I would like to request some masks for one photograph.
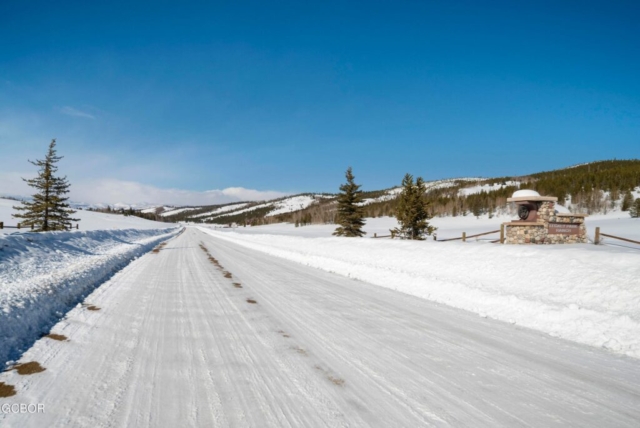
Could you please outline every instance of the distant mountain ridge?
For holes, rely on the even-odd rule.
[[[504,212],[508,208],[506,200],[515,191],[521,188],[533,189],[544,195],[558,196],[560,205],[566,205],[570,210],[589,214],[619,209],[624,195],[631,191],[634,198],[640,196],[640,159],[629,160],[608,160],[580,164],[557,170],[540,172],[527,175],[489,178],[467,177],[438,180],[427,182],[427,196],[431,203],[432,213],[439,216],[472,214],[476,216]],[[160,214],[169,221],[223,224],[261,224],[287,221],[301,223],[330,223],[334,221],[336,194],[322,193],[303,193],[273,200],[254,202],[250,201],[208,206],[177,208]],[[394,214],[395,200],[401,188],[393,187],[388,189],[363,192],[365,210],[369,218]]]

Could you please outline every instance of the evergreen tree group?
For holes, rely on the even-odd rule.
[[[72,229],[72,221],[80,221],[70,216],[76,212],[69,208],[68,198],[63,195],[68,194],[70,185],[65,177],[55,176],[58,168],[55,164],[63,158],[55,153],[56,140],[52,139],[47,153],[44,160],[28,161],[39,168],[38,177],[31,179],[22,179],[38,191],[33,196],[33,201],[23,201],[21,206],[13,207],[22,213],[12,215],[16,218],[23,219],[21,225],[31,226],[36,232]]]
[[[636,198],[632,205],[631,205],[629,209],[629,213],[632,218],[640,218],[640,198]]]
[[[426,235],[430,235],[437,229],[427,223],[431,216],[429,212],[429,204],[426,194],[426,186],[424,180],[419,176],[415,182],[413,176],[407,173],[403,179],[402,184],[402,190],[397,200],[396,217],[400,226],[392,230],[392,234],[404,239],[423,240]]]
[[[309,225],[312,223],[312,218],[311,213],[306,213],[301,216],[299,220],[297,218],[295,221],[295,227],[299,227]]]
[[[364,218],[364,208],[359,204],[363,201],[362,192],[360,189],[361,185],[355,184],[354,180],[355,178],[352,172],[352,168],[350,166],[345,173],[347,183],[340,186],[340,192],[337,199],[338,205],[336,221],[339,225],[332,235],[338,236],[353,237],[361,237],[366,233],[362,229],[365,223]]]

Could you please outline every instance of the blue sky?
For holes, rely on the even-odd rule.
[[[336,191],[349,165],[365,189],[387,188],[399,183],[406,171],[429,180],[452,177],[516,175],[602,159],[640,157],[640,7],[638,2],[541,1],[537,2],[400,2],[396,1],[338,2],[27,2],[2,2],[0,13],[0,174],[0,193],[25,193],[17,178],[35,173],[26,160],[41,157],[52,137],[58,138],[61,172],[67,174],[75,190],[72,197],[89,201],[191,203],[221,201],[311,191]]]

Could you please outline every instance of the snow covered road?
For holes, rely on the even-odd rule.
[[[640,361],[563,340],[400,293],[277,258],[189,229],[159,251],[139,258],[88,297],[85,306],[74,309],[52,331],[67,338],[67,342],[43,338],[22,356],[21,363],[37,361],[46,371],[24,376],[14,370],[0,374],[0,381],[15,388],[16,395],[0,399],[0,409],[3,404],[44,404],[45,413],[22,414],[0,411],[0,425],[17,427],[64,426],[220,426],[289,427],[358,426],[401,427],[432,426],[637,426],[640,422]]]

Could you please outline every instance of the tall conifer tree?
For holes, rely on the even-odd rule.
[[[629,211],[630,216],[633,218],[640,218],[640,198],[636,198],[634,203],[630,206]]]
[[[624,196],[622,202],[621,207],[621,211],[628,211],[631,207],[633,203],[633,196],[631,192],[632,191],[627,191]]]
[[[347,183],[340,186],[340,193],[338,196],[338,209],[336,221],[340,226],[334,231],[333,235],[337,236],[356,237],[361,237],[367,232],[361,231],[365,223],[364,218],[364,211],[363,207],[359,205],[363,200],[362,196],[361,185],[355,184],[351,166],[346,172]]]
[[[396,216],[400,227],[392,230],[393,234],[405,239],[423,240],[426,235],[430,235],[437,229],[427,223],[431,216],[429,212],[429,204],[426,197],[426,186],[423,179],[420,177],[414,182],[413,176],[407,173],[403,179],[402,184],[403,189],[398,198]]]
[[[26,226],[32,226],[36,232],[45,231],[66,230],[72,227],[71,221],[80,221],[70,216],[76,212],[70,209],[65,196],[69,191],[70,185],[65,177],[55,176],[58,169],[56,163],[63,158],[55,153],[56,140],[52,139],[47,153],[44,160],[28,161],[39,168],[38,177],[31,179],[23,179],[30,186],[36,189],[37,193],[33,195],[33,201],[23,201],[21,206],[13,207],[22,213],[12,215],[16,218],[24,220],[20,223]]]

